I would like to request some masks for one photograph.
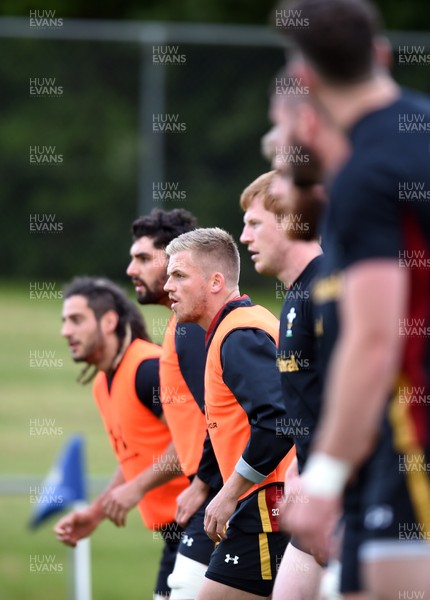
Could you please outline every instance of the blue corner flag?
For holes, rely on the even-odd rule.
[[[72,503],[86,499],[86,490],[84,472],[84,441],[81,436],[75,435],[69,439],[63,447],[62,451],[53,467],[41,485],[36,488],[37,492],[36,497],[36,505],[30,520],[30,528],[37,528],[42,522],[50,516],[65,509]]]

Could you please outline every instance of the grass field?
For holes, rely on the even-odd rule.
[[[1,332],[0,359],[1,400],[0,407],[0,475],[18,475],[39,476],[41,482],[67,438],[75,432],[85,436],[88,473],[109,477],[115,467],[115,461],[88,386],[81,386],[74,381],[81,367],[71,361],[67,346],[59,334],[61,323],[61,298],[32,300],[28,286],[3,286],[0,295]],[[26,527],[33,508],[29,491],[17,496],[0,496],[0,600],[59,600],[68,598],[71,551],[57,542],[51,530],[55,519],[33,532]],[[92,537],[92,562],[93,600],[151,600],[154,575],[162,545],[142,524],[135,509],[129,516],[127,528],[119,529],[105,521]],[[170,314],[165,308],[143,307],[149,333],[159,343]],[[57,567],[48,573],[31,571],[30,560],[48,560]],[[279,313],[281,303],[273,293],[262,298],[257,294],[252,297]],[[35,419],[39,423],[47,423],[56,433],[33,435],[30,428]],[[54,296],[62,289],[56,284]],[[48,356],[50,367],[43,366]]]

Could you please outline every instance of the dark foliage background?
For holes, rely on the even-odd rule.
[[[179,49],[187,58],[184,65],[154,65],[154,69],[166,69],[166,102],[162,112],[179,115],[187,130],[180,134],[151,133],[139,141],[139,70],[141,66],[141,50],[136,42],[117,42],[48,40],[6,37],[1,39],[0,67],[1,111],[0,126],[2,235],[0,239],[0,269],[4,276],[24,280],[40,278],[66,279],[78,273],[100,273],[122,280],[128,255],[130,222],[138,214],[139,142],[149,154],[157,136],[164,135],[165,181],[174,182],[183,193],[183,199],[161,202],[150,196],[145,206],[184,207],[194,211],[202,226],[219,225],[239,236],[242,220],[238,199],[243,188],[269,166],[260,156],[260,138],[269,126],[267,118],[268,87],[271,79],[283,61],[283,51],[279,48],[197,45],[180,44]],[[105,1],[101,7],[83,0],[58,0],[43,3],[43,10],[55,9],[57,17],[68,18],[150,21],[268,25],[272,6],[259,0],[138,0]],[[394,2],[379,0],[388,30],[423,31],[430,29],[430,14],[423,1]],[[429,65],[401,66],[395,60],[394,71],[399,82],[430,92]],[[51,145],[64,157],[61,166],[33,165],[29,163],[29,147]],[[64,91],[61,97],[32,97],[29,93],[29,79],[54,78]],[[30,215],[53,215],[62,226],[58,233],[33,233],[29,227]],[[31,2],[12,0],[2,2],[1,14],[28,17],[30,10],[39,9]],[[246,284],[261,284],[248,260],[243,260],[243,279]]]

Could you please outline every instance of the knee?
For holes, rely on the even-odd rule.
[[[194,600],[203,583],[207,566],[194,560],[184,556],[178,552],[176,559],[174,569],[167,579],[167,583],[171,589],[170,600]]]

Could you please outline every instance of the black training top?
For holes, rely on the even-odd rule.
[[[342,286],[342,271],[361,261],[376,259],[389,259],[397,261],[400,269],[408,269],[410,285],[409,301],[405,318],[399,321],[399,334],[405,341],[401,365],[401,384],[392,391],[395,396],[403,396],[415,425],[419,443],[428,446],[430,433],[430,181],[430,100],[413,92],[403,91],[398,100],[386,107],[368,114],[355,124],[350,134],[353,153],[332,184],[330,202],[322,231],[324,254],[321,276],[314,289],[313,298],[322,319],[319,329],[324,331],[321,356],[324,373],[337,336],[338,324],[336,305]]]
[[[189,389],[202,412],[204,415],[204,375],[206,358],[205,343],[205,331],[198,325],[194,323],[177,323],[175,333],[175,346],[181,373]]]
[[[289,419],[282,425],[282,432],[293,437],[296,447],[299,472],[303,469],[319,416],[321,401],[321,379],[318,364],[318,358],[317,339],[315,335],[315,319],[314,308],[311,298],[311,291],[313,282],[317,276],[322,260],[322,256],[317,256],[306,267],[300,275],[290,287],[285,289],[285,299],[281,313],[277,366],[281,375],[282,389]]]

